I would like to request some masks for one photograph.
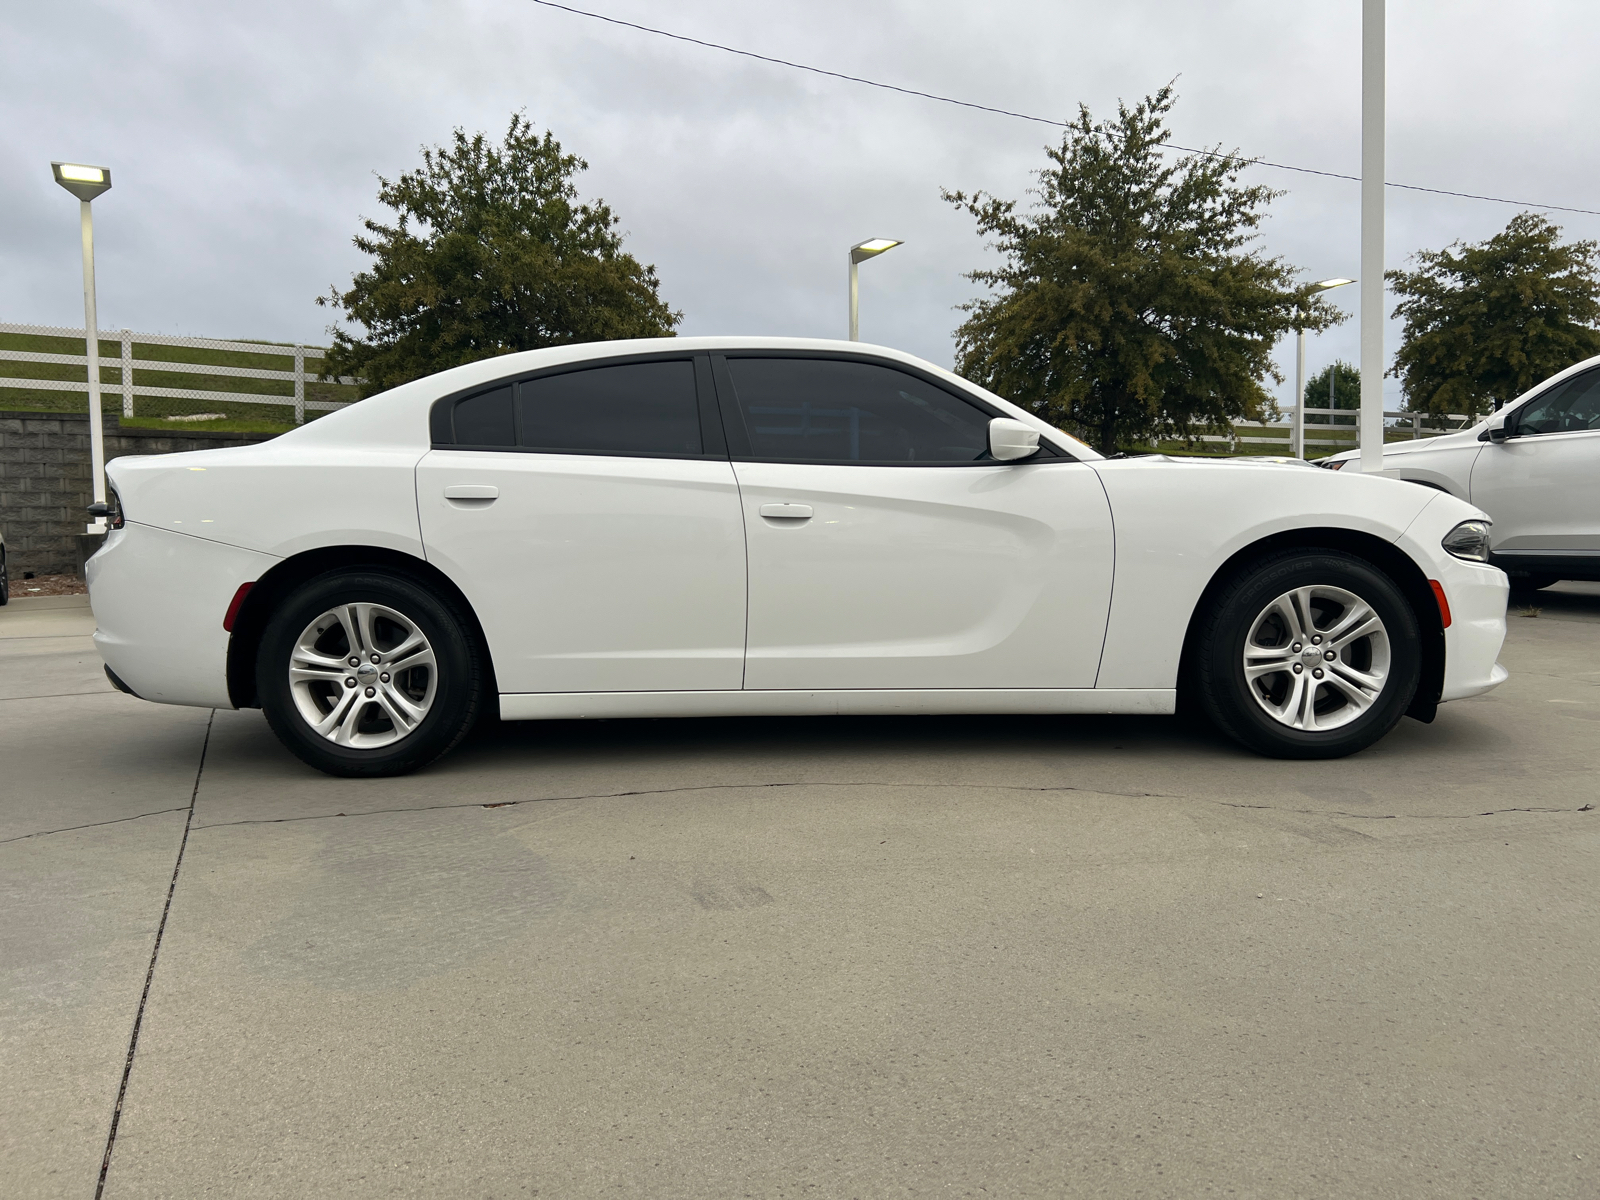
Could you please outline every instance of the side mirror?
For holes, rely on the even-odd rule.
[[[1039,432],[1020,421],[1008,418],[995,418],[988,425],[988,436],[990,455],[996,461],[1004,462],[1020,460],[1036,454],[1039,448]]]
[[[1510,435],[1510,431],[1506,427],[1504,423],[1490,426],[1487,432],[1489,441],[1497,443],[1502,443],[1506,441]]]

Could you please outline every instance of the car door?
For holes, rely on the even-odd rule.
[[[1108,500],[1092,469],[1048,448],[1029,462],[998,464],[988,458],[987,426],[994,414],[950,386],[896,365],[862,358],[732,353],[713,362],[743,504],[748,553],[749,610],[745,676],[746,689],[887,689],[1092,688],[1096,679],[1111,589],[1113,542]]]
[[[417,467],[417,495],[426,552],[462,589],[484,627],[501,692],[737,690],[741,685],[745,627],[744,534],[737,487],[726,453],[706,359],[683,356],[558,369],[441,400],[434,413],[433,447]]]
[[[1575,375],[1527,401],[1508,419],[1506,440],[1488,442],[1473,464],[1470,499],[1494,519],[1493,546],[1497,555],[1590,557],[1600,555],[1600,373],[1600,368]],[[1538,564],[1530,562],[1527,569],[1538,570]]]

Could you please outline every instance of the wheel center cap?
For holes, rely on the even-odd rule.
[[[363,680],[370,680],[378,674],[378,669],[376,665],[369,663],[363,663],[358,668],[356,672],[357,676]]]
[[[1308,666],[1320,662],[1323,657],[1323,651],[1319,648],[1308,647],[1302,651],[1301,657],[1304,664]]]

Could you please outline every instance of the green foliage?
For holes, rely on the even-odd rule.
[[[563,150],[550,133],[538,135],[524,116],[514,115],[502,146],[456,129],[451,147],[423,148],[423,166],[392,181],[380,178],[379,201],[398,214],[391,225],[367,219],[353,244],[375,259],[369,269],[356,275],[349,290],[318,298],[369,331],[365,340],[334,328],[333,345],[324,361],[326,377],[349,375],[365,378],[364,396],[443,369],[502,354],[564,344],[625,338],[671,336],[682,317],[659,298],[656,271],[623,251],[617,218],[604,202],[578,203],[574,177],[588,164]]]
[[[1389,271],[1385,278],[1402,299],[1395,311],[1406,327],[1391,373],[1401,379],[1410,410],[1478,415],[1498,400],[1508,400],[1568,366],[1600,352],[1600,281],[1597,277],[1597,244],[1593,241],[1560,242],[1561,229],[1542,216],[1522,212],[1502,232],[1477,245],[1455,243],[1443,250],[1418,252],[1416,271]]]
[[[1360,375],[1359,368],[1342,360],[1337,360],[1310,378],[1306,385],[1304,398],[1307,408],[1331,408],[1360,410]],[[1329,404],[1329,390],[1330,374],[1333,379],[1333,402]]]
[[[963,307],[971,315],[957,331],[958,366],[962,373],[1079,435],[1109,455],[1120,445],[1150,444],[1222,427],[1233,417],[1261,418],[1273,408],[1263,380],[1280,378],[1270,356],[1277,338],[1298,327],[1322,330],[1342,317],[1308,285],[1294,285],[1294,268],[1249,247],[1275,191],[1236,184],[1245,159],[1196,155],[1164,157],[1165,119],[1176,101],[1170,85],[1131,108],[1120,104],[1117,120],[1096,124],[1084,107],[1040,174],[1034,211],[1019,215],[1016,201],[947,191],[944,198],[969,212],[1003,256],[1002,266],[969,273],[994,294]]]
[[[1311,377],[1306,384],[1304,400],[1306,408],[1332,408],[1360,411],[1360,375],[1359,368],[1342,360],[1337,360]],[[1315,423],[1355,425],[1355,418],[1333,417],[1307,418]],[[1329,390],[1330,374],[1333,381],[1333,402],[1330,403]]]

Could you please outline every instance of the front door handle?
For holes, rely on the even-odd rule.
[[[759,512],[762,517],[784,520],[805,520],[813,517],[813,508],[809,505],[793,503],[771,503],[760,505]]]
[[[444,487],[444,497],[448,500],[460,500],[489,502],[495,500],[499,494],[498,487],[491,485],[477,485],[457,484]]]

